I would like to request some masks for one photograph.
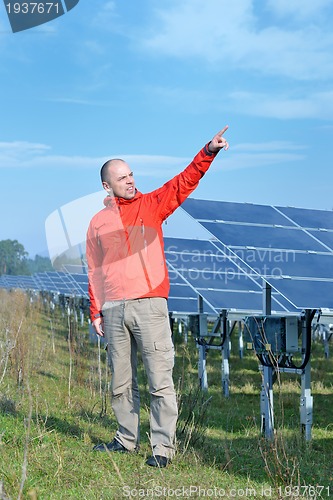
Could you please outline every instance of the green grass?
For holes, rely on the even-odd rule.
[[[239,360],[237,344],[233,346],[230,361],[230,398],[224,398],[221,389],[221,359],[219,351],[208,351],[207,362],[209,390],[204,393],[198,390],[197,351],[192,338],[186,346],[177,339],[174,378],[178,390],[180,410],[178,428],[178,453],[169,468],[158,470],[146,466],[145,460],[151,453],[149,445],[149,401],[145,374],[140,371],[141,403],[141,449],[135,454],[92,453],[93,444],[111,440],[117,427],[109,401],[109,376],[104,349],[89,343],[87,325],[82,328],[57,309],[53,312],[47,308],[47,303],[30,304],[25,294],[0,292],[0,497],[36,499],[185,498],[291,498],[327,498],[333,495],[332,467],[333,461],[333,357],[325,359],[322,344],[314,344],[312,358],[312,394],[314,398],[314,420],[311,442],[305,442],[301,434],[299,416],[300,377],[282,374],[282,384],[274,384],[275,438],[270,442],[260,436],[260,398],[261,378],[256,357],[249,352]]]

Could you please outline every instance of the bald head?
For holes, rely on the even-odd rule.
[[[101,182],[107,182],[109,178],[109,175],[108,171],[111,166],[119,162],[125,163],[125,161],[121,159],[115,158],[116,159],[111,159],[105,162],[101,168],[100,173],[101,178]]]
[[[132,199],[135,195],[135,184],[133,174],[128,164],[123,159],[111,159],[103,164],[100,174],[103,187],[110,195],[127,199]]]

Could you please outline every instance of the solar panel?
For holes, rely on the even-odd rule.
[[[309,251],[324,251],[325,249],[321,243],[299,228],[289,228],[273,226],[257,225],[234,224],[230,222],[226,223],[222,222],[208,222],[199,220],[200,223],[212,234],[227,246],[232,247],[243,247],[285,249]]]
[[[87,274],[71,274],[71,279],[75,282],[78,289],[80,293],[83,297],[88,297],[88,278]]]
[[[293,303],[298,305],[294,306],[301,310],[306,309],[333,309],[333,283],[330,279],[326,281],[322,280],[290,279],[285,279],[270,280],[271,285],[282,294],[289,299]]]
[[[311,321],[315,309],[333,309],[333,213],[326,211],[318,211],[268,206],[256,206],[237,204],[227,205],[223,202],[207,202],[203,200],[187,199],[182,208],[207,230],[211,236],[220,242],[220,248],[239,269],[239,276],[243,274],[237,291],[231,281],[225,282],[230,296],[235,292],[233,305],[239,310],[259,307],[259,295],[262,300],[262,308],[265,315],[273,313],[274,301],[278,298],[279,303],[284,307],[283,300],[289,301],[288,310],[298,307],[297,326],[299,322],[299,309],[307,309],[304,316]],[[302,355],[300,412],[301,424],[307,440],[311,437],[312,414],[312,400],[310,384],[310,366],[308,362],[310,354],[309,339],[311,335],[311,328],[303,322],[302,333],[302,345],[307,347]],[[262,429],[267,437],[272,438],[274,425],[273,414],[273,373],[277,366],[264,357],[260,360],[263,367],[263,380],[261,396],[261,407]],[[220,307],[222,300],[222,290],[216,287],[204,290],[205,299],[214,307]],[[241,285],[250,282],[244,279],[244,275],[254,284],[245,294]],[[296,373],[297,369],[283,364],[281,369]],[[270,304],[267,283],[273,288],[271,308]],[[201,374],[205,371],[204,355],[202,353]],[[261,287],[261,294],[256,291],[256,283]],[[297,346],[298,332],[297,328],[294,333]],[[288,328],[288,339],[292,331]],[[202,280],[197,283],[202,286]]]
[[[3,275],[2,278],[4,285],[5,288],[19,288],[19,286],[18,277],[16,276],[7,275]]]
[[[39,290],[39,285],[32,276],[21,275],[17,276],[11,275],[2,275],[0,278],[0,287],[5,288],[19,288],[24,289]]]
[[[221,244],[220,248],[242,272],[261,287],[260,278],[264,279],[290,303],[289,307],[298,309],[313,308],[333,308],[333,212],[316,210],[297,209],[222,202],[188,199],[181,207],[212,234]],[[234,284],[229,280],[226,286],[231,293]],[[244,296],[244,305],[254,299]],[[237,297],[237,307],[242,306]],[[256,291],[250,287],[248,291]]]
[[[164,241],[166,259],[168,264],[171,286],[169,304],[169,311],[198,312],[197,299],[199,295],[204,299],[204,312],[219,314],[222,309],[247,312],[261,312],[263,307],[262,286],[262,279],[255,272],[247,273],[243,271],[244,264],[236,259],[234,253],[230,256],[224,252],[220,243],[214,240],[196,240],[166,237]],[[294,309],[279,293],[273,293],[272,302],[274,311],[289,311]]]
[[[299,208],[289,207],[274,207],[282,214],[283,214],[296,224],[304,228],[311,228],[316,229],[323,228],[333,230],[333,211],[315,210]]]
[[[260,224],[274,225],[293,226],[294,224],[272,207],[268,206],[254,204],[227,202],[221,201],[199,200],[189,198],[181,205],[194,219],[199,220],[203,219],[209,221],[220,220],[225,222],[230,221],[235,223],[239,222],[253,224],[262,223]],[[190,212],[186,207],[190,207]]]
[[[318,240],[321,244],[325,245],[327,250],[332,252],[333,250],[333,231],[326,231],[320,230],[322,231],[309,230],[308,233]]]
[[[176,280],[172,278],[170,285],[170,290],[168,300],[168,307],[169,311],[175,314],[187,315],[194,313],[198,313],[198,292],[196,291],[183,280],[180,275]],[[206,314],[216,315],[215,309],[211,307],[211,305],[206,302],[203,305],[203,312],[208,313]]]
[[[241,261],[248,265],[242,266],[247,273],[249,267],[254,269],[260,276],[269,278],[292,277],[299,278],[303,277],[308,279],[312,278],[323,279],[333,279],[332,255],[327,253],[317,253],[288,251],[276,251],[270,250],[266,252],[259,249],[251,249],[246,248],[242,249],[233,249],[235,254]]]

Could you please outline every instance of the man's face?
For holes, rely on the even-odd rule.
[[[126,199],[132,199],[135,195],[135,183],[132,170],[131,172],[129,165],[126,162],[117,160],[112,160],[108,168],[108,182],[103,182],[104,189],[108,191],[112,190],[114,196],[119,197]]]

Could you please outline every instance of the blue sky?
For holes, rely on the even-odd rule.
[[[46,254],[45,219],[62,205],[100,190],[99,171],[101,164],[110,157],[124,157],[133,168],[138,188],[144,192],[158,187],[185,167],[201,147],[227,123],[230,127],[226,135],[230,143],[230,150],[220,154],[194,194],[198,198],[315,208],[332,210],[333,165],[333,8],[331,0],[235,0],[231,2],[227,0],[80,0],[79,4],[64,16],[36,28],[12,34],[4,6],[0,5],[0,106],[1,133],[0,138],[1,212],[0,239],[18,239],[31,255]]]

